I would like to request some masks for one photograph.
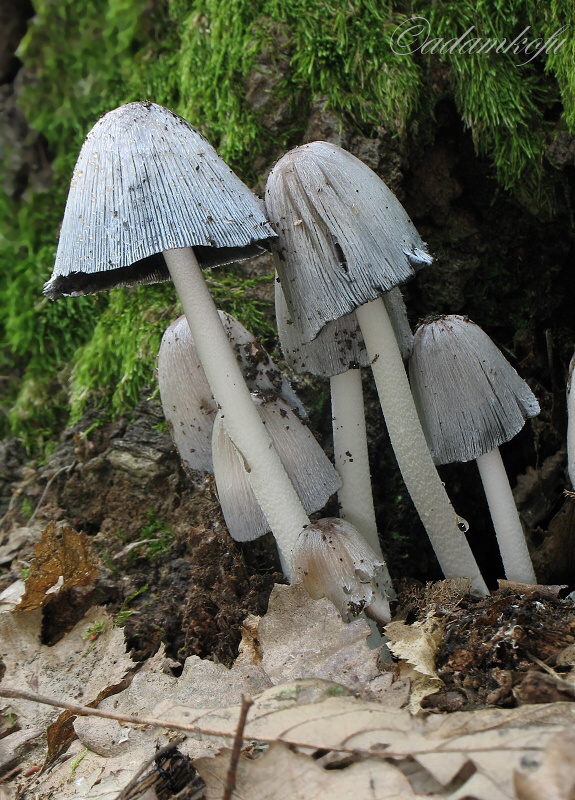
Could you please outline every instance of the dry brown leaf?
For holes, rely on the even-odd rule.
[[[575,728],[571,728],[552,737],[544,751],[539,754],[539,763],[536,769],[516,771],[514,778],[515,789],[518,800],[575,800]]]
[[[435,663],[437,648],[443,634],[444,622],[436,616],[433,606],[426,616],[425,620],[408,625],[402,621],[391,622],[384,628],[389,639],[388,646],[394,656],[401,659],[399,666],[399,678],[411,681],[411,690],[409,700],[409,709],[416,714],[420,709],[421,700],[428,695],[437,691],[443,684],[436,671]],[[446,580],[443,584],[449,585]],[[437,584],[433,586],[442,586]]]
[[[481,800],[510,800],[514,798],[513,773],[525,763],[533,760],[554,734],[575,723],[575,710],[571,703],[559,703],[552,706],[456,713],[446,716],[415,717],[405,710],[388,708],[376,703],[367,703],[348,696],[333,696],[337,689],[334,685],[310,680],[276,687],[265,692],[256,700],[250,712],[244,735],[245,740],[280,742],[299,749],[344,752],[369,758],[389,761],[411,780],[410,771],[415,760],[420,766],[416,785],[427,797],[474,798]],[[238,716],[238,708],[210,711],[170,708],[170,716],[221,731],[233,736]],[[286,787],[284,796],[292,791]],[[437,785],[442,790],[436,794]]]
[[[79,532],[64,522],[50,522],[44,529],[40,540],[35,546],[33,559],[31,563],[30,574],[27,580],[24,594],[16,611],[30,611],[44,606],[54,595],[54,588],[57,587],[58,591],[65,591],[74,586],[84,586],[96,580],[99,572],[99,562],[91,547],[88,537],[83,532]]]
[[[231,800],[280,800],[285,797],[294,800],[325,800],[330,797],[342,800],[372,799],[384,800],[412,800],[416,798],[407,779],[391,765],[369,761],[355,763],[343,770],[327,770],[318,765],[308,756],[290,751],[286,745],[278,743],[272,745],[266,753],[254,760],[242,756],[238,765],[235,790]],[[230,751],[226,749],[217,758],[206,758],[195,760],[195,765],[206,784],[206,800],[221,800],[229,762]]]
[[[113,627],[112,621],[105,610],[95,607],[56,645],[50,647],[40,644],[40,634],[42,613],[40,609],[24,613],[0,613],[0,655],[5,667],[4,684],[73,702],[91,702],[108,686],[119,683],[134,666],[125,650],[123,630]],[[21,727],[37,727],[49,725],[59,715],[56,709],[22,700],[10,700],[10,706],[16,714]]]
[[[179,678],[164,672],[165,654],[163,650],[147,661],[124,692],[106,700],[99,705],[99,709],[140,716],[151,716],[151,709],[159,705],[166,707],[176,704],[199,704],[206,709],[218,708],[223,704],[236,704],[241,702],[242,695],[258,694],[269,685],[269,681],[257,667],[240,667],[229,670],[225,666],[193,656],[186,660],[182,674]],[[161,731],[105,719],[79,717],[74,724],[75,731],[85,746],[107,758],[130,753],[147,741],[152,749],[156,742],[164,744],[168,736]],[[180,749],[190,755],[197,756],[214,752],[219,742],[203,736],[199,742],[192,738]]]
[[[271,595],[266,615],[260,618],[250,616],[246,622],[240,654],[235,664],[249,663],[259,664],[274,684],[285,683],[301,678],[312,677],[339,683],[360,694],[373,696],[382,702],[391,686],[388,680],[383,680],[378,665],[380,650],[372,650],[366,642],[371,630],[366,620],[360,618],[345,624],[332,603],[326,599],[312,600],[302,586],[275,585]],[[390,702],[397,703],[398,694],[390,692]]]
[[[388,646],[395,656],[402,659],[412,665],[416,671],[423,675],[438,679],[435,664],[437,646],[442,637],[443,629],[442,621],[435,616],[435,611],[431,609],[425,620],[408,625],[402,621],[392,622],[385,626],[386,633],[389,638]]]

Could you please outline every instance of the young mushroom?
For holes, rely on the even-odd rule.
[[[163,408],[181,459],[189,469],[214,473],[219,499],[230,535],[237,541],[250,541],[268,532],[270,528],[250,486],[242,461],[226,430],[223,415],[218,411],[196,351],[186,318],[182,316],[168,327],[162,339],[158,359],[158,381]],[[232,315],[219,311],[220,316],[263,422],[306,511],[311,513],[321,509],[340,484],[337,474],[318,443],[300,418],[305,412],[291,386],[256,339]]]
[[[390,437],[404,481],[427,531],[444,574],[449,577],[464,576],[470,578],[474,592],[486,594],[487,588],[430,455],[413,401],[397,341],[381,295],[412,277],[417,270],[430,264],[432,260],[409,217],[395,196],[374,172],[349,153],[327,142],[314,142],[293,150],[276,163],[268,178],[265,195],[267,212],[278,237],[273,246],[277,253],[276,265],[291,317],[301,330],[304,340],[311,341],[328,322],[355,311],[368,354]]]
[[[75,168],[61,230],[54,271],[43,292],[49,297],[90,293],[118,286],[172,279],[181,302],[214,398],[226,417],[226,427],[249,472],[249,481],[275,536],[288,578],[292,543],[310,522],[275,450],[244,380],[203,277],[200,265],[213,266],[254,255],[275,235],[264,215],[260,202],[229,168],[203,136],[188,123],[167,109],[149,102],[133,102],[112,111],[99,120],[88,135]]]
[[[448,315],[428,319],[417,328],[409,367],[412,389],[433,458],[436,464],[476,460],[494,525],[507,579],[526,583],[537,583],[522,527],[498,446],[512,439],[523,427],[527,419],[539,413],[539,404],[530,389],[483,330],[464,316]]]
[[[355,528],[349,523],[341,519],[327,518],[312,524],[300,535],[294,551],[294,570],[295,580],[300,581],[314,600],[325,596],[338,608],[344,620],[349,621],[363,612],[381,625],[387,624],[391,618],[389,603],[384,590],[386,579],[384,562],[375,554]]]

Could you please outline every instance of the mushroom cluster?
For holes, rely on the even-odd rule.
[[[185,317],[182,316],[168,327],[162,339],[158,359],[158,381],[163,409],[182,462],[189,470],[213,473],[223,514],[230,534],[236,541],[251,541],[268,532],[270,527],[253,493],[241,458],[225,427],[225,415],[217,408]],[[252,397],[272,442],[307,513],[319,511],[341,484],[337,474],[324,452],[301,418],[307,415],[291,386],[256,339],[232,315],[218,311]]]
[[[395,196],[375,173],[351,154],[334,145],[323,142],[312,142],[289,152],[276,163],[269,175],[265,192],[266,209],[277,236],[270,244],[277,254],[276,264],[281,285],[293,324],[299,328],[303,341],[312,341],[326,324],[354,311],[362,334],[392,445],[405,483],[428,534],[444,574],[449,577],[468,576],[476,593],[487,594],[487,588],[431,457],[413,400],[398,343],[382,295],[413,277],[417,271],[431,264],[432,259],[409,217]]]
[[[213,471],[230,535],[242,542],[273,531],[286,577],[303,582],[313,597],[329,596],[346,619],[363,611],[383,625],[390,619],[389,602],[393,589],[381,550],[372,493],[360,370],[371,368],[399,468],[446,577],[468,577],[475,594],[487,594],[487,588],[434,463],[444,463],[446,453],[461,461],[476,457],[485,485],[504,481],[487,477],[498,458],[497,447],[539,410],[535,399],[497,350],[492,351],[470,323],[454,316],[420,327],[413,339],[399,287],[433,262],[430,253],[398,199],[372,170],[345,150],[325,142],[313,142],[290,151],[273,166],[266,185],[265,205],[240,181],[201,134],[181,118],[155,103],[135,102],[111,111],[96,123],[83,145],[72,180],[53,273],[43,290],[49,298],[172,279],[186,315],[168,327],[159,353],[158,375],[164,411],[183,462],[190,470]],[[282,350],[292,369],[330,378],[335,470],[303,421],[306,413],[287,380],[239,322],[216,310],[201,270],[253,256],[271,248],[277,265],[276,306]],[[462,449],[445,435],[463,429],[462,398],[449,410],[457,381],[482,397],[476,410],[465,414],[471,427]],[[511,567],[501,545],[508,577],[535,581],[524,538],[515,531],[513,549],[522,549],[521,567]],[[337,490],[342,519],[309,520]],[[499,537],[514,526],[507,496],[503,522],[494,522]],[[409,358],[414,400],[403,361]],[[443,350],[426,346],[445,338]],[[474,347],[478,348],[467,365],[464,359]],[[464,343],[453,345],[455,330]]]

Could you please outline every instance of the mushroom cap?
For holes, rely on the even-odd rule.
[[[346,622],[364,612],[382,624],[387,624],[391,617],[388,599],[385,590],[385,564],[371,549],[355,528],[348,522],[335,518],[326,518],[313,523],[302,531],[295,546],[292,559],[295,579],[303,585],[314,600],[325,596],[337,607]]]
[[[385,183],[365,164],[348,152],[330,143],[317,141],[294,149],[282,157],[273,168],[266,183],[265,200],[267,212],[278,237],[273,246],[278,255],[277,268],[290,313],[302,332],[306,341],[312,340],[326,323],[341,317],[413,277],[416,271],[432,262],[425,245],[403,207]]]
[[[265,217],[262,204],[225,163],[202,135],[185,120],[162,106],[147,102],[133,102],[106,113],[90,131],[81,150],[74,172],[64,215],[53,273],[43,292],[53,299],[62,294],[74,295],[90,293],[118,286],[157,282],[170,279],[161,251],[192,246],[200,265],[210,267],[257,255],[262,249],[257,243],[275,236]]]
[[[303,423],[293,408],[280,397],[263,401],[259,397],[252,395],[270,437],[307,513],[318,511],[341,486],[341,479],[309,429]],[[214,423],[212,443],[214,474],[219,500],[230,535],[237,541],[251,541],[271,530],[251,488],[242,457],[225,430],[225,421],[219,411]]]
[[[279,281],[276,277],[275,286],[275,303],[277,326],[282,351],[286,360],[295,372],[299,374],[307,372],[318,376],[331,377],[345,372],[353,368],[369,366],[369,358],[355,313],[348,314],[326,324],[312,341],[305,341],[297,324],[291,319],[288,307]]]
[[[538,402],[527,384],[517,373],[489,337],[479,326],[462,316],[448,315],[427,320],[416,329],[412,354],[409,364],[410,381],[414,398],[435,464],[469,461],[487,453],[514,437],[522,428],[526,420],[538,414],[540,410]]]
[[[278,333],[283,354],[290,367],[299,375],[306,372],[317,376],[330,377],[344,373],[351,369],[370,366],[370,360],[355,311],[325,324],[313,341],[305,341],[299,327],[291,318],[279,278],[275,277],[275,308]],[[395,288],[385,294],[383,298],[403,359],[409,358],[413,342],[413,336],[407,318],[407,313],[400,290]]]
[[[167,327],[162,338],[158,358],[158,381],[162,405],[174,442],[184,465],[189,469],[206,472],[213,472],[212,449],[212,429],[217,411],[217,406],[201,363],[185,316],[181,316]],[[219,315],[241,367],[249,390],[263,397],[279,395],[296,410],[303,419],[308,415],[290,384],[255,337],[233,316],[220,310]]]

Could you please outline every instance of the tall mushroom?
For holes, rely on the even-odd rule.
[[[417,328],[409,367],[412,389],[430,449],[436,464],[476,460],[491,514],[507,578],[526,583],[535,583],[536,579],[522,527],[498,446],[513,438],[523,427],[527,419],[539,413],[539,404],[531,391],[488,336],[479,326],[462,316],[447,315],[428,319]]]
[[[309,521],[253,403],[199,266],[213,266],[253,255],[274,235],[266,220],[259,201],[235,175],[201,134],[176,114],[154,103],[135,101],[108,113],[97,122],[85,140],[75,169],[64,216],[54,270],[43,291],[51,298],[94,292],[119,286],[173,279],[214,397],[225,415],[227,430],[249,471],[250,483],[276,538],[284,568],[289,578],[292,544]]]
[[[568,417],[567,440],[568,471],[572,489],[575,489],[575,388],[573,384],[573,374],[575,367],[575,354],[571,360],[569,370],[567,385],[567,407]]]
[[[276,264],[290,314],[308,341],[316,337],[325,324],[355,310],[368,353],[390,437],[404,481],[424,524],[445,576],[469,576],[474,592],[487,594],[486,586],[431,458],[412,398],[398,345],[381,295],[412,277],[417,270],[431,263],[425,245],[399,201],[373,171],[349,153],[327,142],[314,142],[292,150],[275,164],[267,181],[265,196],[267,212],[278,237],[274,245],[278,255]]]

